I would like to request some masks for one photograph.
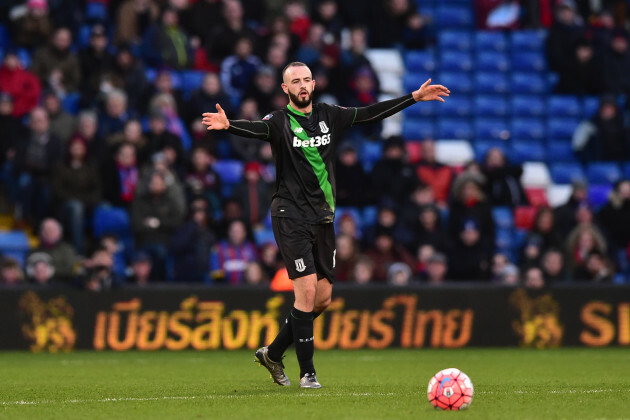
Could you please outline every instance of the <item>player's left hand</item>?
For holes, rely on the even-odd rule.
[[[443,102],[445,100],[441,97],[446,97],[450,96],[450,90],[444,86],[440,85],[431,85],[431,79],[428,79],[420,88],[412,93],[413,97],[415,101],[428,101],[437,100]]]

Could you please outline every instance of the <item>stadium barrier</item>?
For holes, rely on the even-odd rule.
[[[571,286],[532,290],[485,286],[460,286],[404,288],[374,287],[357,289],[338,286],[329,309],[315,320],[315,344],[317,349],[401,348],[444,348],[510,346],[549,348],[564,346],[630,346],[630,288],[621,286]],[[272,293],[266,289],[190,288],[160,288],[156,289],[124,289],[103,293],[28,289],[20,290],[3,290],[0,294],[0,349],[56,352],[83,349],[123,351],[130,350],[176,350],[254,349],[271,341],[292,302],[291,294]]]

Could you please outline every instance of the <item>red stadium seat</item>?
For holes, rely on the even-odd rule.
[[[548,202],[545,189],[537,188],[525,188],[525,192],[531,206],[537,207],[548,206]]]
[[[515,227],[519,229],[531,230],[533,226],[535,217],[537,212],[537,208],[532,206],[519,206],[514,209],[514,217]]]

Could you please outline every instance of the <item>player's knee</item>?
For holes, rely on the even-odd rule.
[[[330,304],[332,300],[330,296],[328,296],[328,297],[322,300],[317,302],[314,308],[314,312],[323,312]]]

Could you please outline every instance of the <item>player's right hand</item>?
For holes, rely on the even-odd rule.
[[[208,112],[202,114],[203,118],[201,123],[207,126],[207,130],[226,130],[229,126],[229,122],[226,116],[225,112],[217,102],[216,106],[218,113],[212,113]]]

